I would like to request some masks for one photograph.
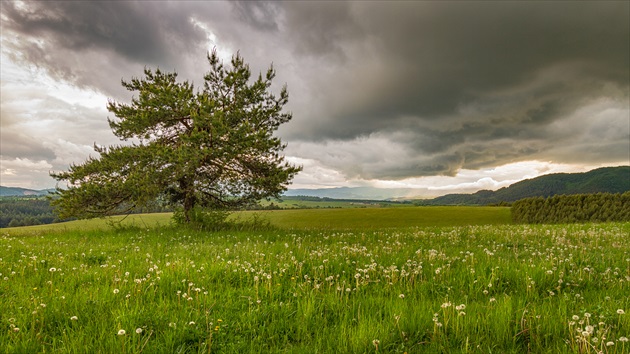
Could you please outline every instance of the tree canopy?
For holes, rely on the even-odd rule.
[[[272,66],[255,80],[250,80],[251,74],[249,67],[239,54],[232,57],[231,65],[226,67],[214,51],[207,55],[211,70],[205,75],[203,89],[196,91],[190,82],[177,82],[177,74],[144,68],[144,78],[121,82],[128,91],[137,92],[130,104],[110,101],[107,108],[116,118],[107,120],[114,134],[124,141],[131,140],[130,144],[102,147],[95,145],[95,151],[101,156],[88,158],[84,163],[71,165],[69,171],[50,174],[59,181],[67,181],[69,188],[56,190],[60,198],[53,201],[61,217],[89,218],[127,211],[161,200],[170,205],[181,208],[186,222],[190,221],[192,210],[197,207],[225,210],[239,208],[268,197],[278,197],[301,168],[288,163],[281,153],[286,146],[274,133],[280,125],[289,121],[293,115],[282,110],[289,98],[285,84],[278,97],[269,91],[276,72]]]

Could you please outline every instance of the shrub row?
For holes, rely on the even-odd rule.
[[[619,222],[630,221],[630,192],[626,192],[622,194],[601,193],[595,194],[563,195],[558,195],[547,198],[538,197],[522,199],[513,203],[511,209],[513,221],[519,223],[547,223],[551,224],[558,223],[593,222],[611,222],[615,221]]]

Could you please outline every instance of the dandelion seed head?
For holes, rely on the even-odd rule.
[[[77,316],[74,316],[70,317],[70,320],[75,321],[79,320],[78,319],[78,317]]]
[[[585,327],[585,331],[589,333],[590,334],[592,334],[594,331],[594,327],[590,325],[588,325]]]
[[[124,329],[120,329],[117,334],[117,335],[122,336],[126,334],[126,331]]]
[[[620,315],[626,314],[625,313],[625,311],[623,309],[619,309],[615,312]]]
[[[134,331],[138,334],[140,334],[144,331],[143,330],[142,328],[138,328]]]

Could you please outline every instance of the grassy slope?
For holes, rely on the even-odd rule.
[[[243,220],[256,216],[268,221],[274,226],[284,229],[360,229],[383,228],[441,226],[487,225],[510,224],[511,220],[509,208],[493,207],[396,207],[392,208],[364,208],[330,209],[280,210],[269,211],[243,212],[235,213],[232,217]],[[132,215],[125,217],[116,217],[88,220],[81,220],[55,224],[1,229],[1,233],[18,234],[33,233],[53,231],[96,230],[104,230],[112,228],[113,222],[122,221],[122,225],[129,226],[148,227],[163,226],[171,224],[171,213],[157,213]]]

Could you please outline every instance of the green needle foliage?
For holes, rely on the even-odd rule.
[[[114,102],[108,103],[108,108],[117,118],[108,121],[115,135],[125,141],[131,139],[133,144],[104,147],[94,146],[100,157],[90,158],[82,164],[72,165],[68,172],[50,173],[56,180],[68,182],[69,189],[58,189],[57,193],[60,197],[52,202],[62,218],[69,217],[90,218],[128,211],[160,200],[181,210],[178,220],[189,224],[199,212],[199,207],[214,210],[232,210],[255,202],[263,198],[278,197],[300,168],[287,163],[281,153],[286,145],[273,135],[280,125],[289,121],[292,114],[283,112],[283,106],[289,101],[286,86],[282,88],[279,97],[269,92],[275,73],[273,66],[269,68],[264,78],[261,73],[256,80],[250,82],[250,69],[239,54],[233,57],[229,68],[225,67],[214,51],[207,56],[212,70],[205,75],[203,90],[195,92],[192,84],[186,81],[177,83],[177,74],[145,69],[143,79],[136,78],[121,83],[127,90],[138,93],[130,104]]]

